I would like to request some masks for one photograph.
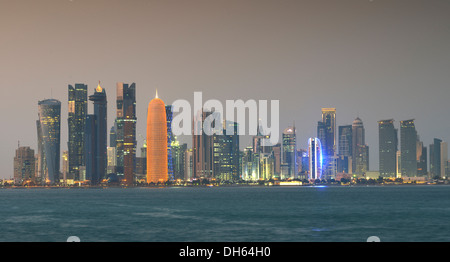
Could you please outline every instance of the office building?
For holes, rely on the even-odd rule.
[[[60,143],[61,121],[61,102],[55,99],[46,99],[38,102],[39,114],[39,120],[37,121],[38,137],[38,153],[39,169],[38,173],[43,183],[53,185],[59,183],[60,161]]]
[[[85,165],[84,155],[85,147],[84,142],[85,144],[84,132],[88,110],[87,85],[76,83],[78,84],[68,86],[68,163],[68,178],[79,180],[79,167]]]
[[[147,129],[147,183],[163,183],[167,182],[169,178],[168,175],[167,136],[167,127],[166,110],[164,102],[158,98],[157,92],[154,99],[150,101],[148,108]]]
[[[379,137],[379,168],[380,176],[385,177],[397,177],[397,163],[396,159],[398,146],[398,140],[397,136],[398,130],[394,126],[394,122],[393,118],[388,120],[384,120],[378,121]]]
[[[94,150],[94,159],[95,163],[91,178],[91,183],[95,185],[101,182],[106,178],[107,166],[107,141],[108,137],[107,118],[107,100],[106,93],[105,89],[101,87],[99,83],[93,95],[89,96],[89,100],[94,102],[94,110],[93,119],[89,120],[94,122],[94,128],[90,130],[95,132],[94,137],[94,144],[93,142]]]
[[[414,120],[405,120],[400,122],[400,137],[401,143],[400,141],[401,161],[401,171],[402,177],[417,177],[417,140],[418,140],[417,136],[417,132],[415,128]]]
[[[35,151],[29,147],[18,147],[15,153],[14,162],[14,183],[17,185],[22,185],[24,181],[34,182],[35,170],[36,165],[35,164]]]
[[[308,140],[308,144],[309,166],[309,174],[308,178],[311,180],[317,180],[317,179],[321,180],[323,177],[323,162],[322,147],[320,139],[316,138],[311,138]]]

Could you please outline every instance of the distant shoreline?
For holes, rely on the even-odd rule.
[[[446,183],[430,184],[423,183],[419,184],[411,183],[405,183],[403,184],[370,184],[372,185],[364,184],[347,185],[329,184],[307,185],[260,185],[252,184],[218,185],[211,186],[203,185],[177,185],[143,186],[74,186],[9,186],[0,186],[0,189],[81,189],[128,189],[151,188],[155,189],[162,188],[202,188],[231,187],[240,188],[247,187],[273,188],[271,187],[280,188],[290,188],[313,187],[391,187],[396,186],[400,187],[407,186],[450,186]]]

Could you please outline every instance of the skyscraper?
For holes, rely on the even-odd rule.
[[[358,117],[352,122],[352,173],[355,174],[362,175],[369,170],[369,147],[365,143],[365,129],[362,120]]]
[[[85,143],[84,132],[88,108],[87,99],[87,85],[78,83],[74,86],[68,84],[68,152],[69,170],[68,172],[71,179],[79,180],[79,167],[85,165],[84,158],[84,141]]]
[[[417,132],[415,128],[414,120],[405,120],[400,122],[400,137],[401,141],[400,145],[401,157],[401,171],[402,177],[417,177],[417,140],[418,140],[417,136]]]
[[[344,126],[339,126],[339,142],[338,147],[339,145],[338,158],[338,172],[351,173],[352,171],[353,149],[352,142],[352,126],[350,125],[346,125]]]
[[[448,160],[448,144],[440,139],[434,138],[434,143],[430,145],[430,171],[432,178],[443,178],[446,176],[445,171]]]
[[[417,175],[421,177],[425,177],[427,174],[428,169],[427,168],[427,149],[423,144],[423,142],[418,139],[417,144]]]
[[[352,141],[353,134],[351,125],[347,125],[343,126],[339,126],[339,151],[338,151],[340,156],[344,156],[351,157],[352,155],[353,150]]]
[[[97,184],[101,182],[106,177],[107,165],[107,139],[108,135],[107,120],[107,101],[105,89],[102,88],[99,83],[93,95],[89,96],[89,100],[94,102],[95,130],[95,148],[94,152],[95,158],[95,170],[92,175],[91,180],[91,184]]]
[[[14,184],[21,184],[25,181],[34,181],[35,171],[35,154],[34,150],[29,147],[19,147],[16,152],[14,159]]]
[[[398,144],[397,131],[394,126],[394,119],[384,120],[378,121],[379,131],[379,172],[382,177],[396,177],[397,162],[396,160]]]
[[[174,174],[174,180],[179,180],[177,179],[184,180],[185,178],[185,157],[187,149],[187,144],[182,144],[180,145],[178,141],[174,140],[172,143],[171,147],[172,151],[172,155]]]
[[[136,159],[136,149],[137,145],[136,134],[136,86],[134,82],[130,85],[120,82],[117,85],[117,98],[116,102],[117,106],[117,117],[115,121],[116,140],[117,168],[117,175],[124,175],[125,156]],[[132,141],[133,145],[131,145],[129,141],[125,146],[125,139]],[[134,161],[129,159],[127,162],[131,163]],[[126,124],[127,128],[124,128]]]
[[[173,116],[172,107],[171,105],[166,105],[166,112],[167,130],[167,134],[168,154],[168,171],[169,179],[173,180],[174,178],[174,165],[172,159],[172,141],[174,141],[174,137],[172,131],[172,120]]]
[[[282,135],[282,147],[283,145],[282,153],[282,157],[283,165],[284,163],[287,167],[288,174],[283,174],[284,178],[297,178],[297,169],[296,154],[297,150],[296,145],[296,130],[294,125],[293,127],[289,127],[285,129]]]
[[[336,108],[322,108],[322,121],[318,123],[318,137],[321,142],[322,146],[323,154],[324,176],[327,178],[332,178],[336,175],[337,169],[336,146]]]
[[[224,121],[223,130],[223,135],[215,134],[213,136],[213,177],[220,180],[225,181],[234,181],[238,180],[241,172],[241,168],[239,164],[240,159],[239,146],[238,123],[229,121]],[[227,127],[229,131],[230,130],[234,130],[233,134],[226,133]]]
[[[147,130],[147,183],[155,183],[168,181],[168,172],[167,139],[167,124],[165,104],[162,100],[158,98],[158,94],[156,92],[156,97],[150,102],[148,107]]]
[[[193,127],[194,131],[192,148],[193,150],[193,178],[199,179],[200,178],[204,178],[211,179],[213,176],[213,136],[206,134],[203,128],[203,121],[213,112],[205,111],[199,111],[196,115],[193,120]]]
[[[61,120],[61,102],[54,99],[48,99],[38,102],[39,114],[39,120],[37,121],[38,135],[39,160],[40,162],[38,165],[40,170],[39,173],[41,174],[42,182],[52,185],[59,182],[60,162],[60,142]]]
[[[322,179],[322,175],[323,175],[322,171],[323,163],[322,147],[320,139],[316,138],[310,138],[308,141],[308,145],[309,165],[309,179],[311,180]]]
[[[79,176],[78,180],[87,180],[91,181],[94,179],[96,182],[98,179],[95,174],[97,171],[97,158],[96,160],[97,152],[97,148],[96,139],[97,135],[96,128],[96,115],[89,114],[86,118],[86,123],[84,132],[85,142],[85,146],[84,148],[85,152],[84,157],[85,165],[83,170],[84,174]]]

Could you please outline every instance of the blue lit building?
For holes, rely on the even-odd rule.
[[[308,178],[311,180],[322,179],[323,171],[323,166],[322,145],[320,139],[316,138],[310,138],[308,142],[309,165],[309,174]]]
[[[165,106],[166,110],[167,130],[167,141],[168,147],[167,145],[168,153],[168,170],[169,180],[173,180],[174,178],[174,170],[172,156],[172,141],[174,141],[174,139],[172,131],[172,122],[173,114],[172,107],[171,105],[167,105]]]

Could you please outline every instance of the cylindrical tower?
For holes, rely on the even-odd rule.
[[[166,182],[168,179],[168,164],[167,141],[167,129],[166,110],[164,102],[160,99],[159,99],[156,92],[156,97],[150,102],[148,107],[147,128],[147,183],[151,183]]]

